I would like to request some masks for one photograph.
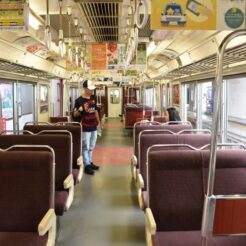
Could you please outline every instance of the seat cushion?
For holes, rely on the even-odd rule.
[[[152,235],[153,246],[182,246],[186,245],[193,246],[200,246],[201,244],[201,232],[199,231],[179,231],[175,232],[157,232],[153,237]],[[246,244],[246,236],[237,236],[233,237],[214,237],[210,239],[209,240],[208,246],[245,246]]]
[[[78,184],[79,182],[79,169],[74,169],[73,167],[72,172],[72,173],[74,181],[74,185]]]
[[[31,232],[0,232],[0,245],[7,246],[45,246],[47,242],[48,238],[48,236],[47,235],[43,236],[42,237],[37,234],[39,233]]]
[[[68,192],[66,191],[56,191],[55,194],[55,212],[57,216],[62,216],[65,210],[66,204],[68,197]]]

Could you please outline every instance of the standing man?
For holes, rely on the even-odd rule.
[[[100,168],[93,163],[93,150],[95,146],[97,138],[97,127],[100,123],[97,107],[96,97],[93,93],[95,87],[90,80],[85,80],[83,83],[83,92],[81,96],[75,100],[75,105],[73,115],[75,117],[81,117],[82,132],[82,152],[84,167],[84,172],[87,174],[92,175],[94,174],[94,170],[98,170]]]

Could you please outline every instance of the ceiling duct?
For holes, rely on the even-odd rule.
[[[111,1],[90,1],[79,1],[82,9],[90,29],[92,30],[92,33],[96,42],[119,42],[119,20],[120,16],[119,15],[120,3],[121,1],[115,1],[117,0]]]

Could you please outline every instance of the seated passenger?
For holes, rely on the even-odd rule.
[[[167,109],[169,117],[169,121],[181,121],[181,119],[179,115],[179,112],[175,109],[177,108],[171,107]]]
[[[169,115],[168,111],[164,109],[163,118],[165,119],[162,121],[167,122],[169,121]]]

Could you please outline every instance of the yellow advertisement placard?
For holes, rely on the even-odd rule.
[[[156,30],[156,29],[177,30],[216,30],[216,0],[152,0],[151,21],[151,29]]]
[[[28,28],[28,4],[23,0],[15,1],[11,1],[5,0],[7,1],[0,1],[0,30],[8,29],[15,30],[13,29],[22,30],[27,30]]]
[[[92,62],[91,69],[98,70],[105,70],[107,65],[106,47],[106,44],[92,44]]]

